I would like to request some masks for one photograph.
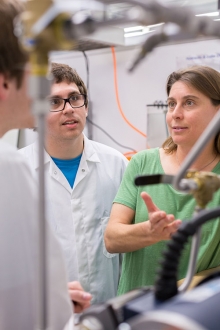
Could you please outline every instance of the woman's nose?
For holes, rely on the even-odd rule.
[[[183,116],[183,110],[181,106],[182,105],[178,105],[178,103],[172,113],[173,118],[182,118]]]

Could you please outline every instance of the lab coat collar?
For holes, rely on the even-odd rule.
[[[84,137],[84,148],[83,152],[85,156],[85,160],[93,162],[100,162],[100,159],[95,149],[91,140],[89,140],[83,133]],[[34,144],[34,158],[33,163],[34,161],[34,166],[35,170],[39,168],[38,151],[38,141],[35,141]],[[50,162],[51,160],[51,158],[49,154],[44,149],[44,164],[46,164]]]
[[[96,162],[100,162],[100,159],[93,145],[93,142],[90,140],[84,135],[84,148],[83,152],[85,156],[85,158],[87,161]]]
[[[34,153],[33,158],[34,156],[33,162],[35,170],[39,168],[39,156],[38,145],[38,141],[35,141],[33,145],[34,151]],[[44,150],[44,164],[46,164],[50,162],[51,158],[48,153]]]

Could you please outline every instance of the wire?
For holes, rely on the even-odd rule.
[[[113,141],[120,146],[126,149],[133,151],[133,153],[137,153],[137,151],[132,148],[125,146],[121,144],[114,139],[102,128],[96,124],[94,123],[87,117],[87,121],[93,125],[98,128],[104,133]]]
[[[82,52],[84,56],[86,65],[87,79],[86,84],[87,88],[88,96],[90,96],[89,93],[90,93],[89,84],[89,61],[86,53],[84,52],[86,51],[82,51]]]
[[[102,128],[98,125],[93,122],[89,117],[87,117],[87,121],[91,124],[99,129],[105,134],[114,142],[121,147],[125,148],[126,149],[133,151],[131,153],[130,151],[129,154],[134,154],[138,152],[134,149],[130,147],[125,146],[116,141],[115,139]],[[83,53],[85,59],[87,75],[87,80],[86,84],[89,98],[90,99],[89,81],[89,63],[88,58],[85,52],[86,51],[81,52]],[[127,153],[123,154],[126,156],[128,153]]]
[[[128,121],[128,120],[125,116],[122,110],[119,98],[118,88],[117,77],[117,66],[116,59],[115,50],[113,46],[111,46],[112,55],[113,57],[114,75],[114,82],[116,97],[117,103],[119,110],[119,111],[121,115],[128,125],[143,136],[146,137],[146,134],[145,134],[138,129]]]

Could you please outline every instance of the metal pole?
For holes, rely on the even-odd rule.
[[[38,249],[38,281],[37,285],[38,289],[37,314],[37,330],[49,330],[49,326],[48,285],[48,244],[47,229],[45,213],[45,187],[44,164],[44,152],[45,130],[45,120],[46,116],[49,111],[49,105],[46,99],[50,92],[50,80],[43,76],[33,76],[30,83],[31,90],[30,94],[34,101],[32,110],[36,118],[37,122],[38,138],[39,171],[38,176]]]
[[[178,290],[180,292],[185,292],[188,288],[190,284],[195,273],[197,259],[200,242],[201,236],[201,229],[202,231],[201,225],[197,230],[192,239],[192,244],[190,254],[190,258],[187,271],[186,277],[184,281],[180,286]],[[194,215],[197,215],[200,211],[205,210],[199,207],[196,207]]]

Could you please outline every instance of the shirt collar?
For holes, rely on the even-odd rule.
[[[100,159],[95,149],[91,140],[89,140],[83,133],[84,139],[84,146],[83,153],[87,161],[96,162],[100,162]],[[34,144],[34,167],[35,169],[39,168],[39,164],[38,155],[39,155],[38,148],[38,141],[35,141]],[[50,162],[51,160],[51,158],[49,154],[44,149],[44,164],[46,164]]]
[[[85,156],[86,160],[93,162],[100,162],[100,159],[93,145],[93,142],[90,140],[84,135],[84,148],[83,152]]]

